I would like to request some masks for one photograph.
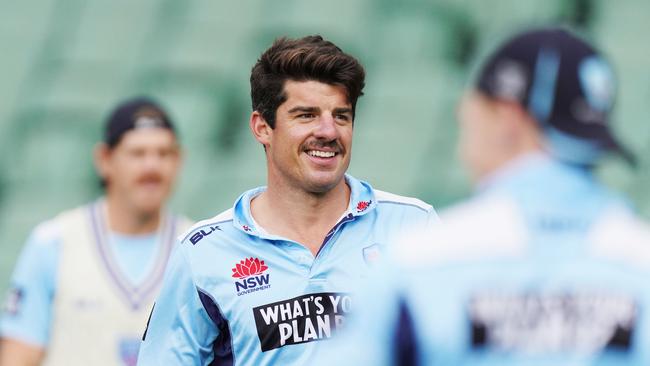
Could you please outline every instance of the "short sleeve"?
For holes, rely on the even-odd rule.
[[[40,225],[34,230],[26,242],[18,260],[11,278],[10,289],[4,304],[2,316],[0,323],[0,333],[2,337],[14,339],[35,345],[45,347],[49,340],[52,312],[52,304],[55,291],[60,242],[60,237],[58,229],[51,221]]]

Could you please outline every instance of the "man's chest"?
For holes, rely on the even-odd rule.
[[[372,240],[341,241],[337,237],[331,247],[314,257],[307,248],[291,242],[257,243],[234,250],[226,250],[222,247],[214,247],[214,253],[205,253],[202,258],[220,258],[218,263],[201,267],[200,273],[195,273],[197,285],[214,299],[228,325],[232,338],[235,353],[251,355],[261,352],[267,352],[287,346],[308,343],[329,338],[344,321],[346,315],[353,307],[352,293],[358,289],[371,267],[370,263],[378,257],[382,245]]]

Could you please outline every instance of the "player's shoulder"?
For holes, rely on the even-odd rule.
[[[226,210],[211,218],[203,220],[197,222],[179,236],[178,238],[181,243],[192,241],[192,238],[196,238],[196,234],[200,234],[204,236],[207,232],[206,230],[210,231],[210,233],[217,230],[222,231],[222,225],[234,221],[234,210],[231,208]]]
[[[58,220],[54,218],[42,222],[35,226],[31,233],[30,237],[30,241],[39,246],[50,245],[59,241],[61,237],[61,226]]]
[[[182,214],[173,214],[172,217],[174,221],[174,224],[176,228],[176,232],[183,233],[184,233],[195,225],[195,221]]]
[[[408,209],[413,209],[422,211],[426,212],[430,212],[434,209],[432,206],[417,198],[399,195],[392,193],[380,190],[374,189],[374,195],[378,205],[388,205],[401,206]]]
[[[529,235],[525,222],[518,207],[514,201],[504,196],[491,196],[483,197],[479,196],[454,205],[442,211],[439,222],[420,230],[414,231],[403,237],[398,246],[396,256],[401,263],[409,265],[429,265],[443,262],[448,263],[479,259],[484,259],[513,256],[518,256],[525,252],[525,244]]]
[[[35,226],[30,235],[30,240],[38,245],[51,245],[59,241],[63,233],[63,227],[69,222],[80,225],[86,219],[85,215],[89,207],[89,204],[85,204],[80,206],[68,209],[60,212],[53,217],[41,222]]]
[[[442,220],[449,226],[463,225],[478,226],[482,226],[486,223],[493,225],[501,225],[511,223],[522,223],[521,214],[518,204],[513,198],[507,195],[495,194],[490,195],[478,195],[468,199],[459,202],[442,210],[440,214]]]
[[[607,259],[621,261],[630,265],[639,265],[639,267],[645,269],[650,268],[650,224],[625,207],[617,206],[606,211],[594,224],[589,236],[590,247],[593,253]]]
[[[57,215],[50,219],[48,221],[60,226],[68,224],[79,224],[88,218],[89,213],[92,207],[96,203],[92,202],[75,207],[67,209],[58,213]]]

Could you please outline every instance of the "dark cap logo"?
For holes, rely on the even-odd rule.
[[[526,70],[522,64],[513,60],[503,60],[496,65],[495,69],[493,90],[495,94],[501,98],[508,100],[521,102],[524,98],[526,94],[526,90],[528,83],[528,76]]]
[[[156,109],[149,107],[145,107],[134,114],[134,120],[133,129],[165,127],[165,125],[161,113]]]

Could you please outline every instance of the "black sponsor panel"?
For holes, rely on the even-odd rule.
[[[532,353],[548,353],[575,352],[595,354],[607,349],[622,351],[630,350],[637,320],[638,309],[635,301],[627,296],[599,293],[531,293],[515,294],[509,293],[483,293],[471,297],[467,311],[471,328],[471,346],[476,349],[489,349],[497,351],[507,351]]]
[[[329,338],[339,325],[343,323],[345,315],[350,311],[351,299],[349,295],[340,293],[326,292],[328,293],[313,293],[252,308],[262,351],[267,351],[288,345],[310,342]]]

